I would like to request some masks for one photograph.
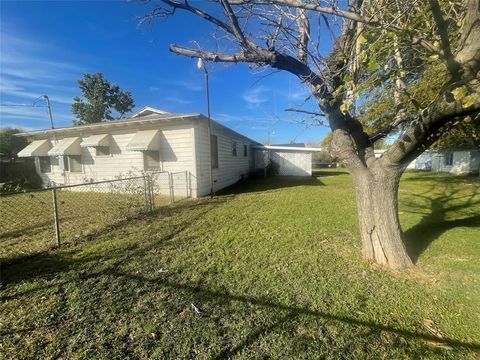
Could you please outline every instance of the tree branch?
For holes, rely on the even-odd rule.
[[[284,111],[293,112],[303,113],[315,116],[320,116],[324,117],[327,116],[323,113],[310,111],[299,109],[292,108],[288,108]]]
[[[170,45],[170,51],[171,51],[177,54],[193,58],[201,58],[205,60],[216,62],[228,62],[232,63],[247,62],[251,62],[252,60],[247,58],[244,54],[228,54],[224,53],[212,52],[187,48],[177,45],[174,44]]]
[[[228,1],[226,0],[220,0],[220,2],[224,9],[225,13],[230,21],[231,27],[233,33],[237,39],[241,47],[241,48],[246,49],[249,47],[248,43],[238,23],[238,20],[233,11]]]
[[[480,111],[480,81],[475,79],[463,86],[468,86],[469,92],[476,95],[470,95],[474,101],[472,105],[466,106],[462,99],[455,100],[454,96],[450,90],[445,91],[428,107],[421,112],[417,120],[410,123],[401,138],[394,143],[387,151],[382,158],[383,161],[392,164],[401,164],[406,159],[411,159],[411,155],[416,153],[416,150],[425,144],[429,144],[436,140],[441,134],[442,127],[455,120],[464,118],[469,115],[476,114]]]
[[[310,27],[308,17],[304,9],[297,9],[297,20],[299,36],[298,47],[298,57],[300,61],[306,64],[308,57],[308,45],[310,34]]]
[[[275,5],[288,7],[293,8],[316,11],[317,12],[339,16],[347,19],[369,24],[373,25],[377,23],[376,19],[371,19],[364,17],[359,14],[355,12],[342,10],[334,6],[330,7],[324,7],[317,4],[313,2],[306,2],[294,0],[231,0],[228,2],[232,5],[244,5],[248,4],[261,5]]]
[[[234,34],[233,30],[226,24],[224,22],[213,16],[196,7],[192,6],[186,1],[183,3],[171,0],[160,0],[164,3],[170,6],[175,9],[181,9],[192,13],[208,21],[221,28],[228,33]]]
[[[438,0],[429,0],[430,7],[439,32],[443,52],[443,56],[445,59],[447,64],[447,68],[454,78],[459,78],[459,72],[460,68],[458,63],[456,62],[452,53],[449,39],[447,29],[448,26],[443,17],[442,11],[438,2]]]

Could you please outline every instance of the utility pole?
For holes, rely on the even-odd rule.
[[[51,129],[54,129],[53,120],[51,109],[51,106],[49,98],[47,95],[40,95],[34,102],[34,106],[38,101],[39,99],[43,98],[46,100],[48,113],[51,126]]]
[[[211,134],[211,116],[210,109],[209,86],[209,74],[206,68],[205,61],[201,58],[199,58],[197,64],[198,69],[204,69],[205,79],[206,96],[207,110],[208,121],[207,123],[208,133],[208,137],[209,155],[210,153],[209,162],[209,177],[210,193],[210,197],[213,198],[213,178],[212,157]]]

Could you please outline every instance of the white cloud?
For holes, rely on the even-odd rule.
[[[1,125],[4,126],[4,119],[8,117],[9,121],[16,120],[33,120],[31,121],[42,123],[42,122],[49,123],[49,119],[46,107],[41,105],[33,107],[13,106],[7,106],[10,104],[4,104],[0,109],[0,113]],[[58,112],[54,108],[52,111],[54,122],[57,121],[63,122],[67,121],[71,121],[73,119],[73,115],[68,113]]]
[[[41,95],[47,94],[51,101],[54,121],[57,125],[70,123],[74,117],[69,111],[74,97],[78,92],[76,81],[84,70],[81,66],[61,59],[64,52],[48,42],[40,41],[31,37],[19,36],[9,27],[2,23],[0,27],[1,34],[0,81],[0,96],[2,105],[0,109],[0,121],[2,126],[9,124],[26,128],[49,127],[49,120],[45,107],[3,106],[10,104],[23,104],[30,105]]]
[[[297,87],[293,90],[289,90],[288,95],[288,99],[292,101],[305,101],[311,94],[311,93],[307,87],[302,85]]]
[[[169,96],[164,99],[170,102],[175,104],[182,105],[190,104],[192,101],[177,97],[173,96]]]
[[[269,100],[268,94],[272,91],[268,88],[264,86],[260,86],[249,90],[244,93],[242,97],[246,101],[248,106],[251,108],[255,108],[266,102],[270,101]]]
[[[173,82],[174,84],[183,88],[190,91],[198,92],[203,90],[205,88],[200,84],[190,80],[177,80]]]

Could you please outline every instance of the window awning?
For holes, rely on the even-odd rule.
[[[160,130],[145,130],[143,131],[138,131],[134,136],[127,146],[127,150],[132,151],[141,151],[156,150],[160,150],[160,141],[159,137],[160,133]]]
[[[33,141],[26,147],[20,151],[17,155],[19,157],[23,157],[44,156],[48,156],[48,152],[52,147],[51,143],[49,140],[45,139],[46,140],[37,140]]]
[[[81,138],[79,137],[74,137],[70,138],[65,138],[60,141],[49,151],[48,150],[48,155],[52,156],[71,155],[81,155],[82,151],[81,146],[80,148]]]
[[[110,134],[100,134],[96,135],[93,135],[83,140],[84,141],[80,144],[82,148],[87,147],[106,147],[110,145]]]

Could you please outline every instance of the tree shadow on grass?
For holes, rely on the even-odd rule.
[[[220,196],[227,195],[235,195],[245,193],[262,192],[294,187],[309,186],[325,186],[325,184],[317,178],[308,176],[275,176],[275,177],[256,179],[252,179],[241,181],[218,192],[215,194]]]
[[[173,238],[186,230],[210,211],[216,206],[229,200],[232,197],[227,196],[220,198],[216,198],[212,200],[206,198],[195,201],[185,201],[169,206],[160,207],[149,214],[142,214],[107,225],[95,232],[88,234],[72,243],[61,244],[60,249],[56,248],[47,248],[33,253],[14,255],[4,259],[0,262],[2,271],[0,281],[5,284],[10,281],[16,282],[24,280],[28,278],[29,274],[33,276],[42,276],[42,273],[36,270],[37,267],[41,269],[49,269],[48,272],[62,271],[66,269],[62,266],[63,262],[61,259],[59,265],[55,260],[60,256],[55,253],[70,246],[69,250],[72,254],[81,250],[77,247],[83,243],[93,241],[104,235],[121,228],[133,222],[143,220],[147,222],[156,221],[171,217],[179,213],[195,209],[199,210],[198,215],[191,220],[173,228],[171,232],[167,230],[160,240],[167,242]],[[18,268],[18,271],[9,271],[7,270]],[[27,270],[31,268],[33,272]]]
[[[343,175],[347,175],[351,174],[347,171],[337,170],[312,170],[312,176],[315,177],[326,177]]]
[[[238,354],[251,346],[262,337],[277,330],[295,333],[295,328],[303,318],[320,319],[322,323],[330,321],[368,330],[362,335],[358,331],[356,336],[374,336],[384,332],[401,337],[448,346],[454,348],[480,351],[480,343],[464,341],[420,331],[414,331],[391,325],[385,325],[375,320],[363,320],[359,318],[346,315],[340,315],[313,309],[303,306],[284,304],[276,299],[266,296],[252,296],[235,294],[225,290],[218,290],[209,288],[200,283],[190,283],[179,281],[174,274],[167,274],[163,276],[147,277],[137,273],[131,273],[123,271],[115,265],[103,270],[82,275],[77,281],[84,281],[101,276],[107,276],[117,280],[122,279],[126,282],[133,282],[139,287],[148,288],[152,291],[163,289],[175,295],[179,302],[187,304],[191,302],[197,304],[200,308],[200,316],[208,321],[208,313],[202,309],[208,308],[212,309],[220,308],[228,314],[232,311],[238,311],[236,307],[228,309],[234,302],[240,302],[249,307],[253,306],[258,307],[271,314],[266,322],[250,329],[238,344],[225,346],[210,358],[217,359],[228,359]],[[56,269],[68,269],[79,265],[79,260],[64,258],[54,260],[55,254],[49,256],[49,261],[64,264]],[[32,325],[24,328],[10,329],[6,332],[0,333],[0,336],[24,333],[34,331],[38,328]],[[21,296],[30,296],[37,289],[22,293]],[[134,256],[139,256],[143,253],[135,253]]]
[[[478,213],[467,217],[456,219],[448,219],[448,217],[462,210],[467,209],[472,206],[480,204],[480,186],[475,186],[470,194],[464,195],[459,193],[462,188],[450,186],[452,184],[447,182],[445,192],[443,195],[437,194],[425,195],[432,192],[433,188],[423,194],[413,194],[417,199],[429,202],[429,210],[427,214],[421,211],[425,208],[420,206],[415,202],[410,202],[406,204],[413,209],[409,212],[423,214],[421,221],[404,233],[407,250],[412,260],[416,263],[421,254],[427,249],[429,245],[447,231],[457,227],[476,227],[480,228],[480,214]]]

